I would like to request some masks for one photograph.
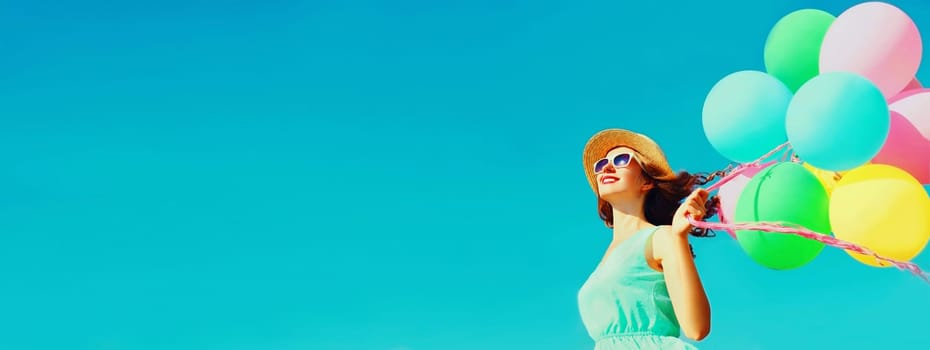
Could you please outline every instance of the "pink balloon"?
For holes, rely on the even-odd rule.
[[[909,121],[916,130],[926,139],[930,139],[930,89],[918,89],[900,93],[889,101],[889,109],[894,112],[898,113]]]
[[[922,41],[917,27],[911,18],[897,7],[883,2],[867,2],[853,6],[839,15],[827,31],[822,43],[819,63],[820,73],[843,71],[856,73],[872,81],[888,99],[901,92],[916,75],[922,56]]]
[[[909,119],[892,110],[890,129],[887,140],[877,155],[873,158],[872,163],[892,165],[908,172],[923,184],[930,184],[930,140],[921,134]]]
[[[924,88],[917,78],[915,78],[911,80],[911,82],[900,92],[904,92],[912,90],[920,89]]]

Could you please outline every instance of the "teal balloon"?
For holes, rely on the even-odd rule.
[[[820,48],[827,31],[836,18],[832,14],[816,9],[801,9],[793,12],[780,19],[771,30],[767,38],[764,49],[764,62],[767,72],[783,81],[790,90],[794,92],[810,79],[818,75],[819,71]]]
[[[817,168],[833,171],[843,171],[852,169],[867,163],[880,151],[888,136],[890,128],[890,112],[886,101],[881,91],[869,80],[857,74],[848,72],[831,72],[816,76],[802,86],[796,93],[789,106],[786,119],[786,129],[789,141],[793,149],[802,160]]]
[[[787,141],[785,126],[785,119],[788,106],[792,98],[792,92],[778,79],[764,72],[748,70],[729,74],[714,85],[706,97],[702,112],[703,128],[708,141],[722,156],[734,162],[745,163],[754,161],[766,154]]]

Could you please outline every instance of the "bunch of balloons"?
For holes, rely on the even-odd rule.
[[[729,74],[716,83],[707,95],[703,109],[703,127],[708,141],[725,158],[743,165],[741,171],[719,187],[722,217],[733,224],[770,223],[807,230],[864,248],[886,259],[846,249],[847,253],[861,263],[878,267],[891,266],[888,260],[909,261],[918,255],[930,240],[930,198],[924,186],[930,184],[930,89],[924,89],[916,78],[923,50],[920,32],[912,19],[902,9],[884,2],[866,2],[854,6],[835,16],[817,9],[797,10],[780,19],[769,32],[764,49],[764,71],[745,70]],[[773,269],[793,269],[811,262],[824,248],[826,240],[742,226],[732,231],[744,251],[757,263]],[[781,148],[786,152],[772,152]]]

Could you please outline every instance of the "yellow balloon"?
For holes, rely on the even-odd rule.
[[[836,183],[830,200],[829,215],[832,229],[836,238],[857,244],[871,250],[882,257],[903,261],[908,261],[919,255],[930,239],[930,199],[920,182],[907,172],[891,165],[877,164],[869,164],[849,171]],[[873,257],[847,251],[854,259],[871,266],[886,267],[892,265]]]

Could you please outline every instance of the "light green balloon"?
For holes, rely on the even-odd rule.
[[[823,234],[831,232],[829,217],[829,197],[826,190],[816,176],[798,163],[782,162],[771,166],[761,171],[746,185],[737,202],[733,221],[739,223],[774,222],[786,225],[800,225],[809,230]],[[814,260],[824,248],[824,243],[792,234],[751,230],[740,230],[735,233],[740,246],[753,260],[763,266],[777,270],[784,270],[798,268]]]
[[[819,59],[821,45],[828,29],[835,19],[833,15],[818,9],[802,9],[788,14],[777,22],[770,32],[766,41],[764,51],[764,62],[767,72],[781,80],[792,92],[796,92],[803,84],[819,73]]]

